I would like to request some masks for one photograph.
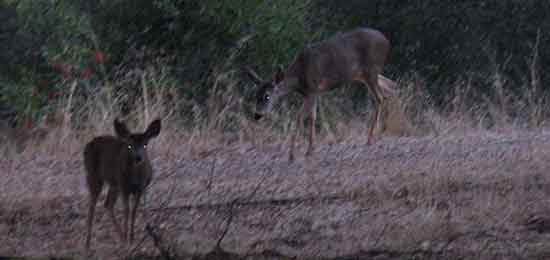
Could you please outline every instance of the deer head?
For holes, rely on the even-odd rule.
[[[131,161],[138,165],[145,161],[148,159],[146,150],[149,140],[159,135],[161,128],[161,123],[160,119],[154,120],[148,127],[145,132],[141,133],[130,133],[130,132],[124,123],[121,122],[117,119],[115,119],[114,124],[115,132],[118,137],[122,140],[127,143],[128,154],[129,154]]]
[[[272,113],[275,105],[278,104],[279,100],[289,92],[289,85],[282,67],[278,67],[278,68],[271,81],[264,80],[255,73],[252,69],[248,68],[247,70],[247,74],[252,81],[258,86],[258,90],[256,94],[255,103],[256,107],[254,117],[255,120],[258,120],[262,118],[266,115]]]

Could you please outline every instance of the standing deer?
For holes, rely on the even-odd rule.
[[[90,244],[95,207],[104,183],[108,183],[109,189],[105,202],[105,206],[114,224],[116,231],[123,242],[128,242],[128,224],[130,205],[130,198],[132,194],[134,199],[131,215],[130,232],[130,242],[132,242],[137,208],[142,194],[151,181],[153,170],[146,150],[149,140],[159,135],[161,128],[161,119],[153,120],[144,133],[130,133],[125,124],[115,118],[114,125],[116,136],[100,136],[95,138],[86,145],[84,151],[84,160],[87,183],[90,195],[90,200],[87,223],[86,249],[90,249]],[[114,209],[119,193],[122,193],[124,211],[123,230],[115,218]]]
[[[389,40],[379,31],[367,28],[360,28],[346,33],[341,33],[321,42],[308,46],[300,52],[284,72],[280,67],[271,81],[264,81],[252,70],[248,68],[247,73],[254,83],[260,86],[257,96],[257,111],[254,119],[260,119],[266,114],[271,113],[275,105],[290,92],[295,91],[303,96],[303,106],[297,116],[298,124],[303,129],[304,114],[309,111],[311,119],[309,135],[309,141],[306,156],[312,154],[315,132],[316,110],[316,98],[319,94],[353,81],[361,82],[369,89],[369,93],[373,98],[375,110],[369,127],[367,144],[372,144],[374,130],[378,123],[386,97],[395,95],[395,83],[381,75],[389,52],[390,46]],[[294,161],[294,151],[296,134],[291,137],[289,160]]]

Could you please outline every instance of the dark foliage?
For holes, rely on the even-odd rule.
[[[550,7],[550,2],[533,0],[473,1],[428,0],[424,1],[382,0],[363,1],[314,0],[310,1],[290,0],[273,1],[267,0],[206,1],[183,0],[123,0],[113,1],[91,0],[80,1],[0,0],[0,75],[1,105],[31,115],[47,105],[53,92],[65,91],[66,82],[77,80],[86,82],[86,86],[101,86],[103,81],[116,79],[121,70],[130,70],[159,57],[172,57],[164,64],[176,80],[182,83],[181,94],[202,103],[211,94],[212,78],[221,72],[238,71],[244,66],[251,65],[259,69],[262,74],[269,74],[275,66],[288,63],[299,49],[308,43],[316,41],[337,32],[361,26],[374,27],[384,32],[391,40],[393,47],[385,74],[395,78],[417,75],[425,79],[433,99],[441,102],[451,92],[455,81],[468,80],[483,93],[492,82],[495,71],[505,76],[510,90],[519,92],[530,82],[536,80],[543,87],[550,77],[540,71],[550,64],[550,49],[544,47],[549,40],[550,18],[546,14]]]

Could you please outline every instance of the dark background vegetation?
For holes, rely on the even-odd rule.
[[[550,63],[550,49],[546,48],[550,26],[550,2],[533,0],[471,1],[427,0],[421,1],[387,0],[310,0],[235,0],[229,1],[207,0],[116,0],[112,1],[96,0],[0,0],[0,105],[4,113],[16,114],[20,124],[24,117],[34,118],[58,97],[68,92],[69,82],[77,82],[81,97],[117,81],[132,71],[138,71],[147,64],[162,67],[175,83],[180,94],[201,104],[209,97],[217,75],[225,73],[241,81],[239,90],[248,95],[252,88],[240,72],[244,66],[251,65],[267,77],[278,64],[286,65],[305,44],[323,39],[337,32],[361,26],[374,27],[384,32],[392,42],[392,53],[384,74],[395,79],[417,77],[425,81],[429,94],[436,104],[445,102],[458,82],[468,81],[477,93],[484,93],[498,76],[507,91],[520,94],[525,87],[543,88],[550,79],[543,71]],[[135,86],[130,82],[113,86],[118,91],[135,92]]]

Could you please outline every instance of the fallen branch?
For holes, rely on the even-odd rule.
[[[159,251],[164,260],[171,260],[173,259],[170,254],[168,249],[165,248],[163,243],[162,242],[160,235],[156,234],[154,230],[151,225],[147,224],[145,228],[145,229],[147,233],[152,239],[155,246]]]

